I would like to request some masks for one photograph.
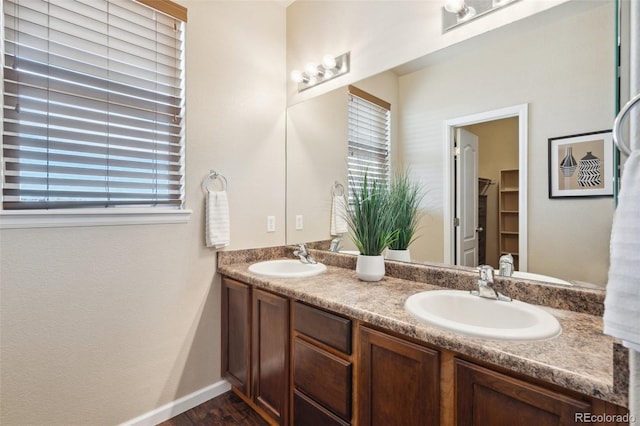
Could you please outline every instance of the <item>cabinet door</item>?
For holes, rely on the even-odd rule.
[[[543,388],[467,362],[456,358],[455,363],[456,391],[456,410],[457,424],[461,426],[481,425],[494,426],[511,426],[515,424],[543,426],[550,425],[565,425],[576,424],[576,414],[592,412],[591,404],[587,402],[570,397],[561,393]]]
[[[373,425],[387,426],[432,425],[439,425],[439,353],[435,351],[362,326],[360,332],[358,403],[359,424],[364,426]]]
[[[225,378],[245,395],[249,396],[250,371],[251,367],[250,354],[251,335],[250,331],[251,323],[251,291],[248,285],[223,277],[222,284],[222,371]]]
[[[254,402],[271,416],[280,424],[285,424],[288,407],[289,373],[289,317],[288,300],[270,293],[253,289],[253,337],[252,341],[253,369],[253,396]]]

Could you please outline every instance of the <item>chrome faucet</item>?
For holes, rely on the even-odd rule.
[[[329,251],[334,252],[339,252],[341,244],[341,239],[340,237],[336,237],[331,241],[331,245],[330,246]]]
[[[293,254],[299,257],[301,262],[304,263],[312,264],[316,264],[317,262],[312,256],[309,252],[307,247],[305,243],[301,243],[298,250],[294,250]]]
[[[499,260],[499,275],[502,276],[511,277],[514,272],[514,260],[512,255],[509,252],[508,254],[502,255]]]
[[[512,301],[512,299],[498,292],[493,288],[494,280],[494,269],[489,265],[481,265],[478,269],[479,273],[478,290],[474,291],[471,291],[471,294],[481,297],[489,299],[504,301]]]

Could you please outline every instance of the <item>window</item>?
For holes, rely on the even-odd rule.
[[[351,197],[353,186],[358,187],[362,185],[365,172],[372,178],[388,186],[390,177],[390,104],[353,86],[349,86],[348,127],[348,158],[349,196]]]
[[[183,65],[185,9],[167,0],[148,1],[94,0],[4,0],[4,49],[3,158],[2,207],[4,211],[68,209],[93,208],[108,210],[125,207],[140,207],[147,209],[158,207],[182,209],[184,200],[184,98]],[[163,12],[142,3],[158,5]]]

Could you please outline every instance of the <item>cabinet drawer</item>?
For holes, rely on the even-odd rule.
[[[294,309],[294,326],[295,330],[341,351],[346,354],[351,354],[351,320],[304,304],[299,302],[295,302]]]
[[[348,426],[349,423],[341,419],[319,405],[302,393],[295,389],[294,394],[294,419],[293,424],[296,426],[307,426],[311,425],[318,426]]]
[[[294,386],[344,419],[349,420],[351,416],[352,382],[352,364],[310,344],[296,337],[294,341]]]

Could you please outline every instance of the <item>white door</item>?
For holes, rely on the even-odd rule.
[[[478,234],[480,230],[478,226],[478,136],[461,128],[456,128],[456,135],[457,152],[456,159],[456,211],[457,225],[455,230],[456,240],[456,265],[476,267],[478,263]]]

